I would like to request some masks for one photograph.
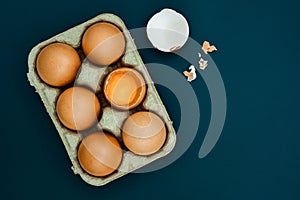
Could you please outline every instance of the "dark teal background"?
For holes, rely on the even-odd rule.
[[[293,200],[300,199],[300,96],[299,92],[300,78],[299,56],[300,52],[300,22],[300,1],[296,0],[232,0],[194,1],[190,0],[172,1],[101,0],[93,1],[34,1],[9,2],[1,3],[1,81],[2,85],[1,106],[1,188],[0,199],[166,199],[208,199],[212,200],[223,199],[237,200],[244,199],[280,199]],[[103,12],[111,12],[121,17],[129,29],[144,27],[151,16],[165,7],[173,8],[183,14],[190,24],[190,36],[199,42],[207,39],[217,45],[220,51],[211,54],[222,75],[227,92],[228,108],[226,123],[219,141],[211,153],[203,159],[198,159],[198,152],[207,128],[210,116],[210,101],[206,87],[200,76],[192,84],[200,100],[201,112],[200,129],[194,142],[181,158],[164,169],[147,174],[130,174],[110,183],[104,187],[94,187],[87,184],[71,171],[71,163],[53,124],[37,94],[27,81],[27,57],[31,48],[38,43],[87,20]],[[145,63],[158,62],[169,65],[181,72],[189,67],[187,62],[175,56],[153,53],[153,50],[142,50],[141,55]],[[167,89],[159,87],[159,91],[174,122],[174,126],[178,128],[180,118],[175,96]],[[154,80],[156,74],[151,74]]]

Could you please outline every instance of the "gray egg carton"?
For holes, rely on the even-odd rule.
[[[39,95],[58,132],[73,166],[72,167],[74,173],[79,175],[89,184],[96,186],[101,186],[106,184],[146,165],[168,154],[174,148],[176,140],[176,134],[171,121],[163,103],[145,66],[140,56],[132,38],[128,30],[122,20],[116,15],[108,13],[103,13],[83,23],[72,28],[36,45],[31,51],[28,58],[28,66],[29,70],[27,75],[30,83]],[[125,149],[123,151],[123,159],[118,169],[110,175],[105,177],[97,177],[90,175],[83,170],[78,162],[77,153],[78,146],[81,141],[87,134],[101,130],[105,130],[110,132],[116,136],[122,145],[121,128],[124,121],[130,114],[139,110],[149,110],[154,112],[160,116],[164,121],[167,129],[167,138],[163,147],[157,152],[148,156],[139,156]],[[81,56],[82,65],[74,84],[85,85],[95,92],[101,103],[102,114],[98,123],[86,132],[78,132],[69,130],[61,124],[56,113],[56,102],[58,97],[65,88],[58,88],[52,87],[44,83],[39,77],[36,71],[36,58],[42,48],[54,42],[62,42],[73,46]],[[123,32],[126,39],[126,49],[124,55],[115,63],[107,67],[96,66],[85,58],[81,49],[81,39],[84,32],[90,25],[100,21],[104,21],[112,23],[119,27]],[[135,109],[128,111],[122,111],[114,109],[108,104],[103,95],[101,85],[106,75],[112,70],[122,66],[132,66],[142,74],[147,84],[147,93],[142,103]]]

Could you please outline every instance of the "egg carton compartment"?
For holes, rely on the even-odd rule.
[[[75,174],[79,174],[83,180],[92,185],[97,186],[101,186],[106,184],[146,165],[168,154],[174,148],[176,140],[176,134],[164,105],[159,96],[152,80],[141,58],[130,34],[122,20],[118,16],[108,13],[103,13],[83,23],[72,28],[36,45],[31,51],[28,58],[28,64],[29,70],[27,75],[30,83],[39,95],[58,132],[72,163],[72,169]],[[129,115],[140,110],[149,110],[155,113],[161,117],[165,123],[167,131],[167,138],[162,148],[157,152],[148,156],[139,156],[124,148],[121,135],[121,128],[124,121]],[[78,161],[77,152],[78,147],[81,141],[86,135],[97,131],[98,130],[105,130],[117,137],[123,149],[123,156],[122,161],[118,169],[113,173],[104,177],[96,177],[89,174],[83,170]],[[58,118],[56,112],[56,102],[60,94],[67,88],[76,84],[86,86],[95,92],[101,104],[101,112],[98,123],[90,129],[80,132],[73,131],[65,127]],[[38,75],[36,69],[36,58],[42,48],[54,42],[60,42],[65,43],[74,47],[81,57],[82,64],[75,82],[68,86],[61,88],[52,87],[43,82]],[[126,40],[126,48],[123,56],[115,63],[107,67],[101,67],[95,65],[85,58],[81,49],[81,39],[84,32],[88,27],[97,22],[103,21],[110,22],[120,28],[124,35]],[[111,107],[104,97],[102,89],[103,82],[107,74],[115,69],[123,66],[135,68],[143,77],[147,85],[146,95],[142,102],[135,108],[128,111],[122,111]]]

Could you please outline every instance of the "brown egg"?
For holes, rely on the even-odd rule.
[[[98,99],[94,93],[87,89],[80,87],[71,87],[63,92],[59,97],[56,106],[56,110],[58,117],[62,124],[69,128],[73,130],[82,130],[86,129],[90,127],[97,122],[100,111],[100,103]]]
[[[121,109],[125,110],[127,109],[131,109],[139,105],[142,101],[146,93],[146,87],[144,79],[141,74],[132,68],[123,67],[115,70],[108,74],[104,82],[104,94],[106,98],[112,106]]]
[[[87,29],[84,34],[82,40],[82,48],[85,54],[89,60],[96,64],[103,65],[108,65],[117,61],[122,55],[125,49],[125,39],[123,34],[120,29],[116,26],[110,23],[106,22],[101,22],[94,24]]]
[[[108,134],[102,133],[94,133],[90,135],[83,139],[79,146],[78,153],[78,159],[80,164],[85,171],[92,175],[97,176],[105,176],[110,174],[116,170],[119,166],[121,162],[122,158],[122,150],[119,143],[117,139],[112,136]]]
[[[136,154],[141,155],[149,155],[154,153],[158,151],[163,145],[166,139],[166,130],[165,125],[161,118],[152,112],[144,111],[133,113],[125,122],[122,129],[122,135],[123,141],[126,147],[131,151]]]
[[[59,87],[69,84],[75,80],[76,76],[81,64],[80,58],[78,54],[74,48],[66,44],[62,43],[53,43],[45,47],[44,47],[38,55],[36,62],[36,66],[38,74],[43,81],[52,86]]]

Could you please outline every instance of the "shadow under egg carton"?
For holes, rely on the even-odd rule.
[[[160,98],[148,72],[124,23],[118,16],[108,13],[103,13],[87,21],[36,45],[31,51],[28,58],[28,63],[29,71],[27,75],[31,85],[35,88],[40,97],[56,128],[65,147],[72,164],[72,168],[75,174],[79,174],[83,180],[92,185],[97,186],[102,186],[122,176],[140,168],[168,154],[174,148],[176,140],[176,134],[168,114]],[[102,112],[100,116],[99,121],[95,126],[88,130],[81,133],[69,130],[60,123],[55,110],[56,102],[58,97],[64,89],[52,87],[41,81],[36,71],[35,62],[38,54],[42,48],[54,42],[62,42],[70,45],[74,47],[81,56],[82,65],[74,84],[83,85],[88,87],[95,92],[101,103],[101,108]],[[124,121],[129,115],[138,110],[149,110],[154,112],[160,116],[164,121],[167,129],[167,137],[164,146],[157,152],[148,156],[139,156],[123,148],[123,159],[118,169],[113,173],[105,177],[97,177],[90,175],[83,170],[78,162],[77,153],[78,145],[86,134],[99,130],[105,130],[115,135],[118,139],[120,144],[124,146],[121,136],[121,128]],[[126,49],[124,55],[115,63],[107,67],[102,67],[96,66],[85,58],[81,49],[81,39],[84,32],[90,25],[100,21],[104,21],[112,23],[119,27],[122,31],[126,39]],[[138,107],[128,111],[124,111],[113,109],[104,97],[101,87],[105,77],[108,73],[114,69],[123,66],[131,66],[142,74],[147,84],[147,92],[143,101]]]

